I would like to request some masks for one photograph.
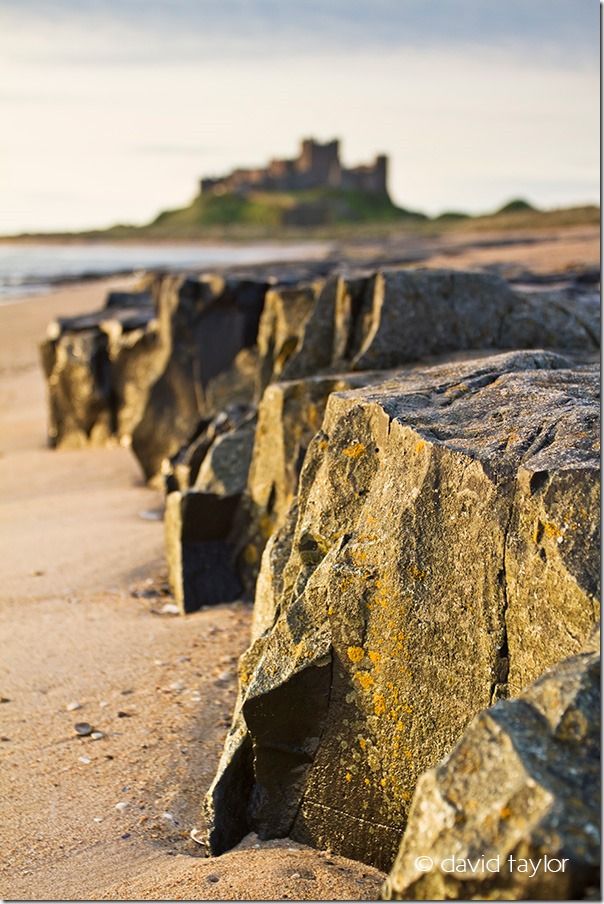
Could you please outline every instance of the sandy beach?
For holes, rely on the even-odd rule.
[[[250,609],[242,605],[222,606],[182,619],[159,613],[167,601],[162,576],[162,523],[154,518],[162,499],[144,486],[133,455],[124,448],[53,453],[45,447],[45,388],[36,348],[51,317],[99,308],[112,281],[72,287],[0,308],[2,343],[0,384],[2,585],[0,608],[0,643],[4,652],[0,668],[2,789],[0,894],[4,898],[186,898],[309,897],[370,898],[376,895],[383,876],[370,868],[283,842],[265,845],[248,838],[249,851],[230,853],[218,859],[205,859],[205,850],[190,839],[190,830],[201,827],[200,804],[214,771],[235,698],[235,662],[247,643]],[[73,724],[86,721],[104,734],[100,740],[77,737]]]
[[[0,879],[1,898],[54,899],[215,899],[219,898],[372,899],[378,896],[383,875],[371,867],[285,841],[265,843],[251,836],[237,849],[219,858],[205,858],[205,849],[190,838],[191,829],[204,829],[200,806],[215,769],[236,696],[236,660],[247,645],[251,610],[241,602],[208,609],[182,619],[161,610],[170,600],[165,583],[162,548],[161,495],[145,487],[133,454],[122,448],[52,452],[45,445],[46,398],[37,347],[51,318],[100,308],[109,287],[128,285],[123,278],[70,287],[0,307],[0,531],[3,549],[0,600],[0,752],[2,756],[0,842],[3,851]],[[545,273],[598,263],[599,237],[596,228],[557,234],[532,244],[466,250],[454,256],[438,255],[429,265],[461,267],[508,263]],[[73,726],[87,721],[102,737],[78,737]]]

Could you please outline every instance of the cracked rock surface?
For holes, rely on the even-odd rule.
[[[600,849],[599,839],[600,805],[597,790],[600,779],[600,660],[598,631],[581,654],[564,660],[514,700],[503,701],[476,716],[453,751],[442,763],[419,778],[403,842],[384,889],[384,897],[415,900],[434,899],[575,900],[598,897]],[[476,870],[451,868],[456,864],[475,864]]]
[[[151,388],[144,411],[132,436],[132,448],[148,480],[157,479],[164,462],[176,453],[193,434],[201,418],[209,418],[216,414],[216,404],[227,396],[231,404],[250,402],[255,388],[249,378],[249,371],[255,360],[249,361],[249,351],[255,345],[259,321],[267,286],[266,282],[210,275],[199,277],[165,277],[159,285],[157,302],[160,320],[169,351],[164,369]]]
[[[240,703],[208,801],[211,849],[220,854],[252,828],[262,837],[286,836],[388,869],[397,851],[417,779],[449,752],[477,712],[522,687],[562,657],[578,653],[598,616],[598,378],[594,371],[550,352],[520,352],[403,370],[381,383],[330,395],[321,429],[309,445],[299,483],[297,509],[265,554],[258,588],[256,638],[240,664]],[[269,573],[277,554],[279,582]]]

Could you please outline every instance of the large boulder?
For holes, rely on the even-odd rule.
[[[418,782],[404,839],[383,891],[386,899],[577,900],[598,897],[600,865],[600,698],[599,634],[583,653],[562,662],[514,700],[503,701],[476,716],[451,754],[438,766],[424,774]]]
[[[282,525],[297,491],[298,479],[307,448],[312,438],[320,428],[329,395],[333,392],[366,385],[384,378],[383,372],[369,372],[312,376],[307,378],[273,383],[266,388],[259,406],[253,453],[246,489],[235,525],[236,541],[239,551],[239,565],[245,587],[253,593],[263,550],[267,541]]]
[[[447,270],[386,268],[371,272],[336,273],[326,280],[311,309],[305,312],[281,368],[281,379],[299,378],[323,370],[359,370],[391,368],[430,356],[475,349],[553,348],[595,352],[599,347],[599,304],[593,293],[525,293],[514,290],[501,278],[490,273]]]
[[[257,379],[257,394],[259,398],[268,384],[274,380],[280,379],[289,359],[296,354],[303,336],[305,323],[315,309],[322,282],[318,280],[293,286],[288,285],[271,288],[267,293],[265,304],[259,326],[258,339],[259,365]]]
[[[165,364],[158,321],[150,292],[145,289],[129,293],[110,293],[105,308],[92,314],[58,319],[49,324],[46,340],[41,344],[41,356],[48,387],[49,407],[48,440],[56,448],[70,448],[88,445],[104,445],[112,440],[128,445],[145,404],[148,391]]]
[[[148,481],[158,480],[168,461],[193,434],[200,419],[217,414],[216,406],[226,401],[244,403],[251,401],[255,388],[250,376],[255,367],[241,352],[255,347],[261,312],[268,283],[258,280],[212,275],[199,277],[166,277],[159,295],[158,307],[169,345],[169,352],[165,367],[151,389],[144,412],[133,434],[132,448]]]
[[[263,837],[287,836],[389,869],[396,853],[418,777],[448,753],[476,712],[517,690],[563,656],[577,653],[596,620],[599,588],[598,533],[599,492],[597,375],[588,367],[573,368],[569,360],[549,352],[518,352],[401,371],[386,382],[330,395],[322,427],[308,448],[299,484],[297,514],[264,555],[263,570],[276,560],[282,576],[260,575],[256,640],[241,661],[239,707],[207,805],[212,849],[218,853],[252,828]]]

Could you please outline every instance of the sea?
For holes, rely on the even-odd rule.
[[[327,243],[214,245],[196,244],[148,244],[95,242],[43,243],[11,243],[0,244],[0,304],[11,303],[32,295],[45,293],[60,284],[110,276],[131,274],[154,269],[167,271],[198,270],[221,266],[250,265],[272,262],[322,258],[329,252]]]

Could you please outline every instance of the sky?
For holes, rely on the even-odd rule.
[[[193,199],[201,175],[219,175],[238,165],[262,165],[274,156],[295,156],[301,137],[340,138],[344,164],[355,165],[383,152],[390,156],[390,194],[399,205],[433,214],[447,210],[488,211],[519,195],[544,208],[599,201],[599,2],[593,0],[211,0],[0,0],[0,234],[24,231],[76,229],[145,222],[162,209],[181,206]]]

